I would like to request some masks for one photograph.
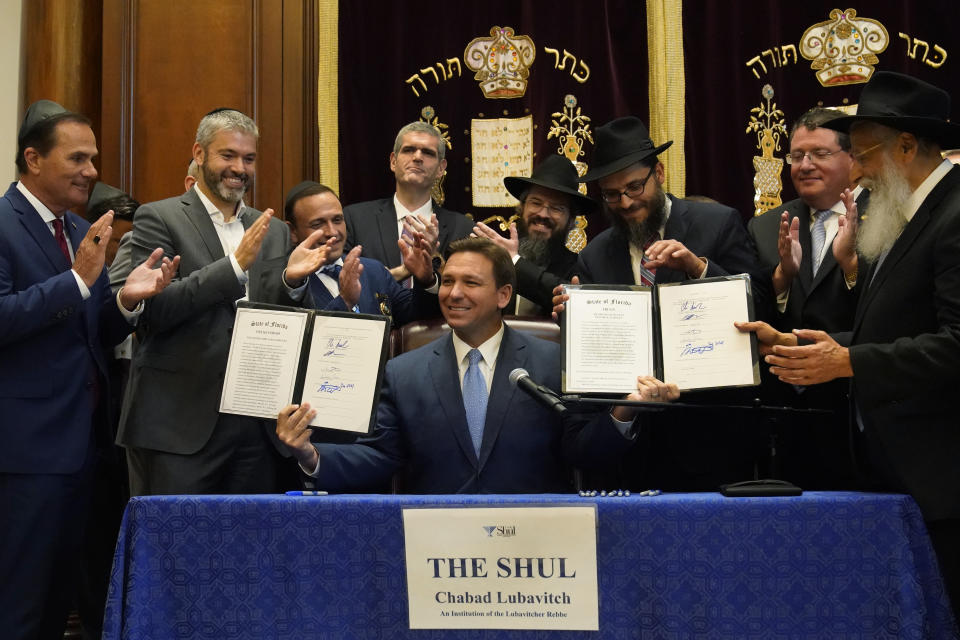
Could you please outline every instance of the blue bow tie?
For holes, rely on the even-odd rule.
[[[334,279],[334,280],[338,280],[340,273],[342,269],[342,266],[337,264],[333,264],[327,265],[321,268],[321,272],[326,275]]]

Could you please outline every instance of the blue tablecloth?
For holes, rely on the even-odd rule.
[[[582,499],[576,496],[199,496],[134,498],[127,508],[116,552],[105,621],[105,639],[194,638],[489,638],[589,637],[594,638],[952,638],[957,635],[924,525],[913,499],[899,495],[843,493],[807,493],[800,497],[727,499],[717,494],[687,494],[646,497]],[[598,504],[598,561],[600,632],[466,631],[408,630],[401,508],[412,505],[580,504],[590,501]]]

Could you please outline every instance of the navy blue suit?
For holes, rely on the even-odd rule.
[[[95,392],[106,387],[106,365],[103,348],[117,343],[132,329],[115,304],[105,269],[90,290],[91,296],[84,301],[77,283],[46,222],[13,184],[0,201],[0,515],[0,627],[6,637],[53,637],[58,632],[62,636],[89,497],[95,442],[108,443],[107,421],[92,419],[99,400]],[[90,225],[69,211],[63,216],[65,232],[76,251]],[[94,433],[95,423],[104,433]]]
[[[360,313],[382,315],[379,296],[385,297],[395,326],[401,326],[416,319],[435,316],[437,312],[436,296],[425,292],[421,288],[406,289],[399,285],[382,263],[376,260],[360,257],[363,270],[360,276],[361,292],[357,305]],[[349,311],[343,299],[339,295],[334,297],[315,274],[309,277],[309,287],[312,303],[307,305],[317,309],[328,311]]]
[[[518,366],[527,370],[535,381],[556,390],[560,383],[560,350],[557,344],[530,337],[505,327],[488,401],[483,439],[478,459],[471,440],[465,414],[454,347],[450,335],[388,361],[373,435],[348,445],[316,444],[320,458],[317,481],[318,488],[336,490],[380,485],[401,467],[405,470],[404,489],[410,493],[524,493],[563,492],[571,490],[569,465],[592,467],[604,464],[627,448],[631,441],[622,436],[606,413],[596,414],[591,421],[559,418],[509,382],[509,373]]]

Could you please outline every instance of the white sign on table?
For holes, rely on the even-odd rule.
[[[485,507],[469,508],[407,508],[403,510],[410,629],[504,629],[599,630],[596,543],[596,508],[591,506]]]

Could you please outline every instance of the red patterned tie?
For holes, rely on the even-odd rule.
[[[72,265],[72,261],[63,229],[63,221],[59,218],[55,218],[52,223],[54,228],[55,238],[60,249],[68,263]]]
[[[643,245],[640,270],[641,274],[641,285],[650,287],[654,286],[656,273],[656,268],[650,268],[645,265],[650,261],[646,258],[646,253],[649,247],[655,242],[659,240],[658,236],[654,235]]]

